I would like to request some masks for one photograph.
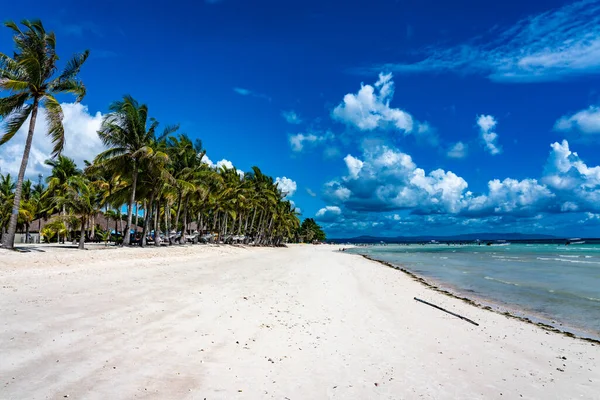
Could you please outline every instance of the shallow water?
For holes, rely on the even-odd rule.
[[[555,321],[552,325],[562,328],[569,327],[578,332],[584,331],[596,338],[600,338],[600,244],[581,244],[568,246],[552,244],[514,244],[494,246],[462,245],[430,245],[398,245],[359,247],[351,251],[402,266],[419,275],[447,285],[463,295],[482,298],[505,307],[520,310],[525,314],[550,322]]]

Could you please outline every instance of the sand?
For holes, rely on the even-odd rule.
[[[337,251],[335,246],[296,245],[286,249],[249,249],[226,246],[193,246],[153,249],[119,249],[82,251],[42,247],[44,251],[18,254],[0,250],[0,399],[239,399],[554,399],[600,399],[600,345],[547,332],[535,326],[486,311],[429,289],[402,273],[355,255]],[[478,327],[413,300],[415,295],[479,322]]]

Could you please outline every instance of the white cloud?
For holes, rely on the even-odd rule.
[[[311,146],[315,146],[319,144],[327,141],[333,139],[334,135],[331,131],[328,131],[324,133],[315,133],[311,132],[307,133],[300,133],[293,135],[289,135],[289,141],[292,151],[297,152],[303,151],[306,147]]]
[[[325,184],[323,192],[326,200],[351,212],[382,212],[405,209],[416,215],[452,215],[458,218],[479,218],[496,216],[531,217],[545,213],[552,214],[570,212],[600,212],[600,166],[591,167],[585,164],[576,153],[571,152],[567,142],[561,143],[554,143],[541,180],[530,178],[520,180],[509,178],[489,180],[486,193],[476,194],[469,191],[467,181],[453,172],[440,169],[427,172],[415,164],[411,156],[393,148],[377,145],[363,149],[362,158],[352,156],[344,158],[349,174]],[[483,128],[492,129],[494,125],[490,118],[480,121]]]
[[[201,162],[209,166],[210,167],[214,168],[215,165],[209,157],[205,154],[202,159]]]
[[[497,143],[498,135],[493,130],[497,124],[497,123],[494,117],[490,115],[480,115],[477,119],[477,124],[480,129],[481,137],[487,151],[492,155],[496,155],[502,153],[502,148]]]
[[[414,125],[413,117],[408,113],[398,108],[391,108],[389,104],[394,94],[394,84],[392,80],[392,74],[386,74],[380,73],[379,78],[374,86],[368,85],[362,85],[357,94],[345,94],[343,102],[334,109],[332,115],[334,119],[364,131],[371,131],[377,129],[395,129],[406,132],[412,132]]]
[[[295,202],[292,200],[288,200],[290,203],[292,207],[292,210],[296,211],[296,212],[301,214],[302,212],[302,210],[296,206]]]
[[[309,188],[306,188],[306,191],[308,195],[312,197],[316,197],[317,196],[316,193]]]
[[[239,87],[234,87],[233,90],[236,93],[242,96],[249,96],[257,98],[261,98],[269,101],[273,100],[268,96],[264,94],[255,92],[251,90]]]
[[[594,106],[590,106],[589,108],[580,111],[572,115],[568,116],[567,115],[560,118],[555,124],[554,129],[558,131],[567,132],[577,132],[588,135],[600,134],[600,107]]]
[[[300,124],[303,122],[302,120],[296,112],[292,110],[288,111],[282,111],[281,115],[288,123],[293,124]]]
[[[278,177],[274,180],[279,189],[285,196],[285,198],[289,198],[293,196],[297,189],[297,185],[295,181],[284,176],[285,177]]]
[[[407,112],[398,108],[391,107],[390,103],[393,98],[395,90],[391,72],[387,74],[380,73],[378,80],[373,86],[361,84],[360,90],[355,94],[350,93],[345,95],[343,100],[332,112],[332,118],[349,126],[364,131],[383,130],[401,132],[405,135],[413,134],[417,141],[423,141],[433,146],[437,146],[439,142],[436,132],[427,122],[418,122]]]
[[[468,152],[468,145],[464,144],[464,143],[459,141],[450,147],[447,153],[448,157],[457,159],[461,159],[466,157]]]
[[[555,192],[560,194],[560,199],[565,202],[571,203],[577,207],[577,209],[594,211],[600,208],[600,166],[590,167],[585,163],[581,159],[577,153],[570,150],[568,142],[564,140],[560,143],[556,142],[551,145],[551,152],[545,167],[544,172],[543,182]],[[562,208],[575,208],[572,206],[565,206],[563,202]]]
[[[424,59],[415,63],[394,63],[367,68],[368,72],[381,70],[396,71],[404,73],[450,71],[462,74],[483,74],[495,81],[526,82],[559,80],[586,74],[596,74],[600,72],[600,2],[593,0],[581,0],[535,15],[527,17],[508,27],[492,29],[472,40],[452,47],[429,49]]]
[[[440,169],[435,170],[427,174],[423,169],[417,167],[410,155],[384,145],[365,149],[362,160],[352,156],[347,156],[344,160],[348,169],[348,175],[339,180],[331,181],[325,185],[324,192],[327,199],[338,204],[344,204],[355,210],[382,210],[412,208],[424,211],[439,212],[459,212],[463,199],[463,192],[467,186],[467,182],[450,171],[446,172]]]
[[[233,169],[234,167],[232,162],[228,160],[224,159],[222,159],[216,163],[216,167],[217,169],[221,169],[223,167],[226,169]]]
[[[81,104],[71,103],[61,103],[64,115],[63,124],[65,132],[65,144],[63,155],[73,158],[80,168],[84,167],[84,160],[92,161],[96,155],[105,149],[98,136],[97,132],[100,128],[102,117],[101,113],[90,114],[87,107]],[[41,109],[37,119],[26,175],[30,177],[35,177],[39,174],[47,176],[51,169],[43,163],[50,157],[53,147],[51,140],[46,134],[48,128],[44,117],[45,111]],[[10,173],[17,176],[23,154],[29,123],[29,118],[9,143],[0,146],[0,165],[2,173]]]
[[[488,183],[488,194],[471,200],[468,205],[468,211],[477,211],[486,210],[492,213],[507,213],[529,211],[536,211],[538,207],[554,196],[547,187],[541,185],[534,179],[525,179],[521,181],[513,179],[507,178],[502,181],[495,179]]]
[[[217,162],[216,164],[205,154],[201,162],[207,165],[211,168],[218,170],[222,168],[223,167],[226,169],[233,169],[235,168],[232,162],[226,159],[223,159]],[[236,169],[237,174],[241,177],[243,178],[245,174],[244,171],[240,170],[241,169]]]
[[[340,208],[336,206],[327,206],[318,210],[315,216],[317,220],[328,222],[334,221],[340,217],[342,213]]]
[[[328,197],[338,203],[344,202],[351,197],[352,193],[349,189],[343,186],[340,182],[336,181],[330,181],[325,184],[325,191]]]
[[[356,179],[362,168],[364,164],[362,161],[348,154],[344,159],[345,162],[349,172],[349,176],[354,179]]]

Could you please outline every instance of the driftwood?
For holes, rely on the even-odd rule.
[[[420,299],[416,297],[414,297],[415,300],[445,312],[459,318],[477,326],[479,326],[479,324],[470,319],[469,319],[458,314],[454,313],[436,305]]]

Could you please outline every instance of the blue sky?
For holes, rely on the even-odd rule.
[[[317,1],[298,2],[225,0],[201,2],[150,3],[104,1],[101,6],[65,1],[57,7],[46,2],[16,2],[2,12],[5,19],[39,18],[58,35],[58,49],[63,58],[89,47],[91,56],[80,74],[89,91],[81,105],[64,104],[67,139],[66,154],[81,162],[101,149],[95,133],[109,103],[128,93],[149,106],[151,114],[164,124],[180,123],[183,131],[204,141],[210,160],[248,171],[253,164],[279,180],[304,217],[316,217],[332,237],[372,234],[383,236],[480,232],[532,232],[571,236],[600,236],[600,170],[598,157],[600,130],[600,1],[452,1],[405,2],[382,0],[363,2]],[[30,176],[45,172],[42,162],[50,148],[41,123],[29,167]],[[23,140],[16,137],[13,144],[0,147],[0,168],[7,173],[17,168]],[[0,51],[11,52],[12,44],[8,28],[0,31]]]

